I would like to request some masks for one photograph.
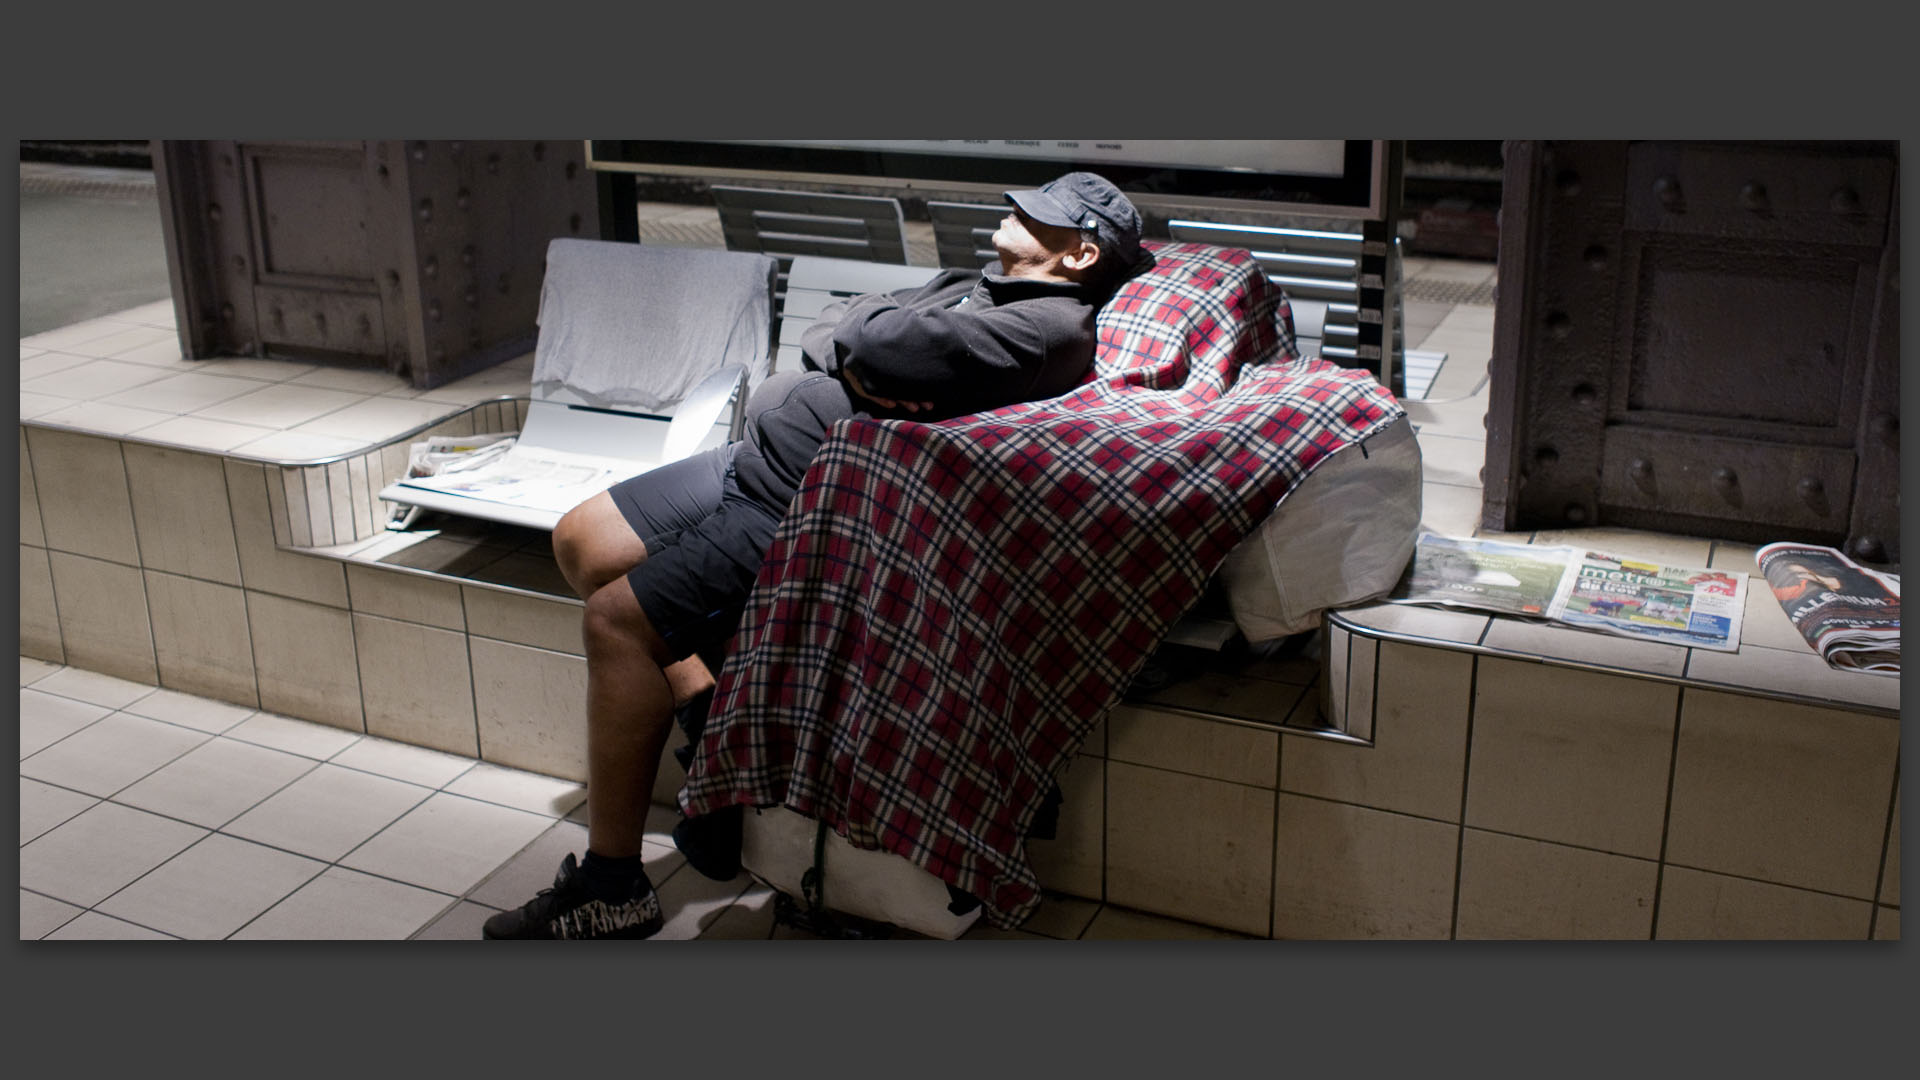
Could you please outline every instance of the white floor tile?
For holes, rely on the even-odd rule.
[[[234,940],[400,940],[410,936],[454,903],[454,897],[334,866],[233,935]]]
[[[316,370],[320,365],[268,358],[246,358],[222,357],[195,361],[195,370],[203,373],[244,377],[274,383],[284,382]]]
[[[461,901],[443,915],[415,934],[413,940],[483,940],[482,929],[485,921],[495,913],[495,909],[467,901]]]
[[[761,940],[771,937],[774,925],[775,892],[769,888],[756,884],[747,889],[733,904],[711,921],[700,936],[701,940]]]
[[[505,768],[483,762],[474,766],[445,788],[449,792],[552,817],[563,817],[584,801],[586,793],[583,785],[534,773]]]
[[[24,381],[67,369],[90,362],[90,358],[73,354],[54,352],[41,352],[22,359],[19,370],[20,378]]]
[[[165,934],[94,912],[86,912],[47,936],[44,940],[176,940]]]
[[[34,689],[114,709],[124,709],[129,705],[156,692],[156,687],[82,669],[67,667],[37,682]]]
[[[82,908],[43,896],[22,888],[19,892],[20,902],[20,940],[39,940],[84,912]]]
[[[21,762],[20,775],[91,794],[107,797],[165,765],[210,738],[204,733],[120,712],[108,716]]]
[[[714,881],[688,868],[656,886],[666,922],[655,938],[659,940],[690,940],[701,937],[706,928],[716,922],[753,884],[753,879],[743,872],[730,882]]]
[[[477,765],[472,759],[373,736],[365,736],[329,760],[334,764],[436,789],[441,788]]]
[[[180,350],[178,339],[174,338],[140,346],[114,354],[113,359],[120,361],[146,364],[181,371],[189,370],[194,362],[185,359]]]
[[[121,391],[166,377],[166,371],[151,366],[110,360],[95,360],[21,382],[22,393],[46,394],[81,401],[95,401]]]
[[[369,447],[368,441],[288,431],[277,431],[231,449],[234,456],[273,462],[312,462],[361,451]]]
[[[1082,940],[1248,940],[1246,935],[1117,907],[1103,906],[1085,931]]]
[[[254,389],[247,393],[195,410],[195,414],[205,418],[280,428],[289,428],[363,400],[365,395],[285,383],[278,383]]]
[[[20,844],[25,844],[85,811],[101,800],[96,797],[22,777],[20,781]]]
[[[43,678],[62,670],[63,666],[23,655],[20,659],[20,685],[24,687],[32,684]]]
[[[223,832],[333,862],[401,817],[432,793],[429,789],[324,763],[225,826]]]
[[[107,435],[128,435],[149,428],[173,418],[174,414],[101,402],[78,402],[67,407],[37,416],[36,420],[44,424],[64,426]]]
[[[111,709],[22,687],[20,691],[20,755],[24,759],[69,736],[108,715]]]
[[[272,433],[272,429],[185,416],[166,420],[140,431],[141,439],[202,450],[227,451],[243,444],[259,440]]]
[[[326,869],[325,863],[214,833],[96,906],[100,912],[183,938],[205,940],[223,939]]]
[[[159,816],[105,802],[81,814],[19,849],[20,886],[73,903],[91,907],[208,834],[207,830]]]
[[[177,415],[186,413],[260,389],[262,385],[259,381],[235,377],[187,372],[170,376],[109,397],[106,403],[160,411]]]
[[[462,894],[551,825],[551,818],[440,792],[431,797],[340,861],[342,865],[456,895]]]
[[[344,750],[362,737],[360,733],[335,727],[262,712],[255,714],[223,733],[228,737],[316,759],[328,759]]]
[[[317,766],[314,760],[228,739],[210,740],[116,794],[114,801],[216,830]]]
[[[289,380],[292,384],[316,386],[324,388],[366,394],[385,394],[408,390],[411,386],[406,379],[379,369],[323,366]]]
[[[76,399],[48,394],[39,394],[22,391],[19,396],[19,416],[21,420],[36,419],[49,413],[70,406]]]
[[[117,357],[124,352],[163,343],[178,342],[174,332],[152,327],[124,326],[116,332],[93,339],[74,347],[75,351],[102,358]]]
[[[459,410],[442,403],[387,397],[373,397],[304,423],[295,428],[294,432],[351,439],[371,444],[385,442],[422,425],[439,420]]]
[[[498,909],[518,907],[552,885],[561,863],[568,853],[583,858],[587,845],[587,830],[580,824],[564,821],[558,823],[508,860],[469,893],[467,899]],[[685,857],[673,848],[646,842],[643,846],[643,865],[651,882],[657,887],[667,881],[685,865]]]
[[[256,709],[199,697],[167,689],[159,689],[122,708],[124,712],[191,728],[211,734],[222,734],[256,713]]]

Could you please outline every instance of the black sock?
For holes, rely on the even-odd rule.
[[[590,890],[597,898],[608,901],[626,900],[639,890],[635,885],[643,883],[651,887],[644,869],[642,856],[612,857],[603,856],[589,850],[580,865],[580,871]]]

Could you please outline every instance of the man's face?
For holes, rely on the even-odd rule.
[[[1077,229],[1053,226],[1037,222],[1015,206],[1001,221],[991,240],[1005,270],[1011,274],[1023,267],[1057,269],[1059,260],[1079,249],[1081,237]]]

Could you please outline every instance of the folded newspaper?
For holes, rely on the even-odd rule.
[[[1721,651],[1738,650],[1748,576],[1744,573],[1670,566],[1573,547],[1522,545],[1425,533],[1417,539],[1412,566],[1389,600],[1402,603],[1439,604],[1545,619],[1576,627],[1625,636]]]
[[[562,514],[609,487],[645,469],[646,465],[627,459],[530,447],[509,434],[461,437],[434,437],[411,446],[408,476],[400,482],[407,487],[446,493]]]
[[[1895,676],[1900,674],[1900,576],[1873,571],[1858,564],[1833,548],[1795,543],[1773,543],[1760,548],[1755,557],[1758,567],[1791,621],[1816,652],[1835,668]]]

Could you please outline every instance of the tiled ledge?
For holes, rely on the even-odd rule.
[[[1378,641],[1397,641],[1572,670],[1598,673],[1896,718],[1900,708],[1900,678],[1834,670],[1798,636],[1761,581],[1759,596],[1750,589],[1741,647],[1733,653],[1631,639],[1526,620],[1454,610],[1385,603],[1328,614],[1328,650],[1372,650]],[[1775,619],[1784,624],[1790,640],[1771,624]]]

